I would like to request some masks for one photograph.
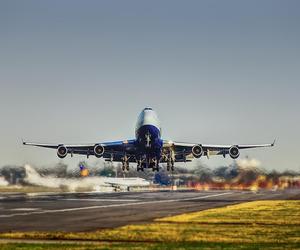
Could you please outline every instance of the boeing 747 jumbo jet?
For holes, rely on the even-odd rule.
[[[210,145],[198,143],[189,143],[175,142],[167,140],[163,140],[161,136],[161,129],[157,114],[152,108],[146,107],[141,113],[138,118],[135,131],[135,139],[121,141],[74,145],[60,144],[48,144],[23,142],[24,145],[28,145],[54,149],[56,149],[58,158],[65,158],[69,153],[72,157],[75,154],[90,156],[93,155],[99,158],[103,157],[106,161],[117,162],[122,162],[122,166],[123,170],[129,170],[129,163],[137,163],[137,171],[142,171],[146,168],[152,168],[153,171],[159,171],[159,163],[166,163],[168,171],[174,169],[174,162],[189,162],[193,159],[205,156],[209,157],[213,155],[222,155],[225,157],[228,153],[231,158],[235,159],[239,157],[241,149],[245,149],[265,147],[274,147],[275,141],[271,144],[241,145]]]

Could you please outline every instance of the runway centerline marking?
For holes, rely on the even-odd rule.
[[[123,203],[119,204],[103,205],[96,206],[82,207],[73,208],[61,209],[47,210],[39,211],[35,211],[24,213],[13,214],[7,215],[0,215],[0,218],[8,218],[16,216],[24,216],[36,214],[56,213],[63,212],[68,212],[84,210],[97,209],[102,208],[117,207],[121,207],[139,205],[151,204],[164,203],[169,203],[182,201],[199,200],[214,197],[222,196],[226,195],[233,194],[233,192],[225,192],[227,193],[223,193],[198,197],[185,198],[181,199],[160,200],[156,201],[135,202],[131,203]]]

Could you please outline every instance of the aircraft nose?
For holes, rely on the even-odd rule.
[[[153,120],[153,112],[150,111],[149,113],[149,110],[147,110],[143,112],[143,123],[146,124],[151,123]]]

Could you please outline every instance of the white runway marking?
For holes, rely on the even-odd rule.
[[[38,196],[36,197],[43,196],[56,195],[60,195],[60,193],[58,192],[42,192],[40,193],[28,193],[25,195],[30,196],[34,196],[32,197]]]
[[[135,199],[91,199],[93,198],[87,199],[77,199],[71,198],[67,198],[65,199],[61,199],[59,200],[70,201],[90,201],[101,202],[105,201],[112,202],[134,202],[139,200]]]
[[[12,209],[9,210],[13,211],[33,211],[40,210],[40,208],[16,208]]]
[[[222,193],[197,197],[178,199],[165,200],[151,201],[140,202],[126,203],[119,204],[103,205],[96,206],[82,207],[72,208],[62,209],[48,210],[38,211],[34,211],[25,213],[21,213],[6,215],[0,215],[0,218],[8,218],[16,216],[24,216],[36,214],[56,213],[61,212],[68,212],[84,210],[97,209],[101,208],[120,207],[130,206],[141,205],[149,204],[164,203],[169,203],[183,201],[197,200],[209,198],[214,197],[222,196],[226,195],[233,194],[233,192],[225,192],[227,193]]]

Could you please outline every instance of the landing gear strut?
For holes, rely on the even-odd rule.
[[[129,163],[127,155],[125,154],[123,158],[122,159],[122,170],[125,171],[125,170],[129,171]]]
[[[156,159],[153,159],[150,165],[151,166],[152,166],[153,173],[155,171],[159,172],[159,159],[155,158]]]
[[[170,149],[166,157],[167,159],[167,171],[174,171],[174,167],[175,157],[174,151],[171,149]]]
[[[144,166],[143,168],[142,162],[140,159],[137,163],[137,171],[144,171]]]

